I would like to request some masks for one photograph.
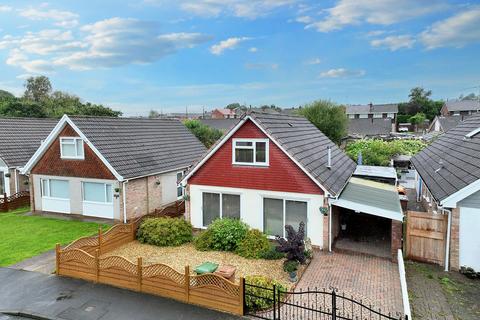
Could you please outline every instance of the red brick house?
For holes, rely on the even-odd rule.
[[[233,119],[237,117],[237,115],[235,112],[235,110],[229,109],[216,109],[212,111],[211,114],[212,119]]]
[[[182,182],[186,186],[190,201],[187,205],[187,217],[195,227],[205,228],[216,218],[229,217],[240,218],[252,227],[260,230],[271,236],[284,234],[284,227],[288,224],[297,227],[301,221],[305,222],[307,235],[315,246],[330,250],[335,237],[331,230],[340,228],[339,221],[332,221],[333,214],[338,209],[334,204],[334,200],[340,200],[356,167],[355,163],[309,121],[302,117],[277,114],[250,112],[242,116],[238,124],[229,131],[187,174]],[[398,208],[400,207],[397,193]]]
[[[22,170],[29,175],[30,183],[32,210],[91,216],[124,221],[150,212],[157,208],[183,197],[183,189],[176,184],[192,163],[204,152],[205,148],[195,136],[178,120],[135,118],[82,117],[71,117],[64,115]]]

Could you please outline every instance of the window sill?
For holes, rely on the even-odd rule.
[[[257,167],[264,168],[269,167],[269,164],[263,164],[247,163],[232,163],[233,166],[246,167]]]
[[[83,157],[69,157],[61,156],[61,159],[66,160],[85,160],[85,158]]]

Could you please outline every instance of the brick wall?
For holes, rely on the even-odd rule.
[[[402,249],[402,244],[403,226],[402,222],[395,220],[391,220],[391,248],[392,260],[396,262],[397,261],[398,249]]]
[[[162,200],[162,190],[161,185],[157,184],[157,181],[160,181],[160,176],[156,175],[129,181],[126,187],[127,191],[126,196],[127,207],[126,208],[127,219],[130,219],[153,212],[155,208],[159,208],[163,205]],[[123,204],[121,207],[123,217]]]
[[[81,177],[103,179],[115,179],[112,173],[96,155],[90,147],[86,144],[84,144],[84,160],[66,159],[61,159],[60,154],[60,137],[76,137],[79,135],[67,124],[55,140],[46,151],[34,167],[32,168],[31,173],[36,174],[40,174],[56,176]]]
[[[450,254],[449,258],[450,262],[450,270],[459,270],[460,266],[459,259],[459,240],[460,212],[460,208],[453,208],[452,211],[451,223],[450,246]]]

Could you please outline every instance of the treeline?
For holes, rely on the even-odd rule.
[[[51,83],[48,77],[42,76],[31,77],[26,80],[24,85],[25,89],[24,93],[22,97],[16,97],[12,94],[4,90],[0,90],[0,116],[5,117],[22,117],[51,118],[59,118],[65,114],[72,115],[105,116],[117,117],[122,115],[122,111],[117,111],[105,106],[88,102],[83,102],[79,97],[69,93],[61,91],[53,91]]]

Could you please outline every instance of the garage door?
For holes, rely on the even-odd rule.
[[[107,183],[87,182],[82,182],[83,204],[83,215],[110,219],[114,219],[113,200],[112,189],[112,185]]]
[[[480,222],[480,209],[474,208],[461,207],[460,214],[460,252],[459,256],[460,262],[460,266],[466,266],[471,267],[478,271],[480,271]]]

